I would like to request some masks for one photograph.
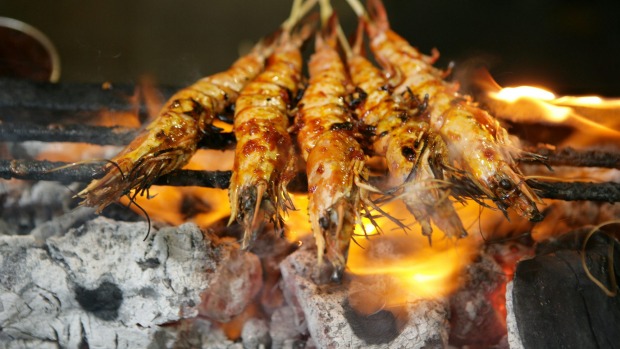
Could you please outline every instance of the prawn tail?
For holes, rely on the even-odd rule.
[[[349,247],[354,227],[356,223],[356,210],[353,208],[359,205],[352,205],[347,198],[342,197],[320,215],[319,221],[321,236],[316,240],[319,253],[320,262],[324,259],[329,263],[321,266],[321,273],[329,277],[330,281],[335,282],[341,281],[345,269]]]

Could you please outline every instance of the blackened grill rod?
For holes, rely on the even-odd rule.
[[[125,145],[129,143],[136,137],[138,130],[134,128],[120,127],[111,127],[76,124],[59,124],[41,125],[33,123],[22,122],[20,123],[0,123],[0,141],[18,142],[29,141],[56,142],[85,142],[98,145]],[[226,133],[212,132],[204,137],[199,144],[199,148],[210,149],[217,149],[221,150],[232,149],[235,143],[234,134],[230,133]]]
[[[0,108],[44,110],[51,111],[92,111],[97,112],[103,110],[135,110],[130,100],[135,94],[136,87],[134,85],[122,84],[114,85],[109,88],[103,88],[101,84],[66,84],[38,83],[26,80],[0,79]]]
[[[26,160],[0,160],[0,177],[6,179],[16,178],[17,179],[58,181],[66,183],[75,182],[88,182],[102,175],[101,170],[103,163],[92,163],[66,167],[59,170],[53,170],[67,165],[67,163],[57,162]],[[528,180],[527,183],[538,192],[541,197],[569,201],[620,202],[620,183],[612,182],[599,183],[585,182],[557,182],[533,180]],[[180,186],[195,186],[228,189],[231,171],[212,171],[176,170],[160,178],[155,184],[161,185]],[[297,188],[300,184],[290,189],[294,192],[303,192],[304,188]],[[294,183],[301,183],[304,181],[294,181]]]
[[[97,162],[87,163],[71,166],[69,163],[31,160],[0,160],[0,178],[7,179],[41,180],[50,181],[58,181],[63,183],[80,182],[89,182],[94,179],[101,177],[103,174],[102,168],[105,162]],[[156,183],[158,185],[181,186],[197,186],[215,188],[228,188],[231,174],[231,171],[208,171],[186,170],[177,170],[159,178]]]
[[[620,153],[616,152],[608,152],[596,150],[577,150],[571,147],[557,148],[551,148],[543,146],[525,150],[529,152],[545,158],[542,162],[539,158],[529,157],[525,157],[518,160],[522,163],[541,163],[556,166],[583,167],[590,167],[611,168],[620,169]]]
[[[20,123],[0,123],[0,141],[20,142],[25,141],[60,142],[86,142],[99,145],[126,145],[136,137],[138,130],[134,128],[97,126],[80,124],[59,124],[41,125],[33,123],[22,122]],[[537,157],[524,157],[518,160],[522,163],[541,163],[553,166],[591,167],[612,168],[620,169],[620,153],[608,152],[596,150],[585,151],[574,149],[570,147],[554,149],[546,147],[529,148],[526,150]],[[199,147],[205,149],[232,149],[235,144],[234,133],[226,133],[212,132],[199,143]]]
[[[85,142],[98,145],[127,145],[137,134],[137,130],[133,128],[96,126],[77,124],[59,124],[41,125],[33,123],[4,123],[0,125],[0,140],[12,142],[34,141],[51,142]]]

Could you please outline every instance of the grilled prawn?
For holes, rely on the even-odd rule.
[[[432,231],[430,219],[449,237],[462,237],[467,234],[449,198],[450,192],[444,183],[441,166],[446,159],[446,146],[442,139],[429,127],[428,123],[416,118],[415,111],[410,107],[418,107],[420,113],[421,106],[413,106],[402,99],[393,98],[389,83],[380,70],[376,67],[361,54],[362,35],[358,32],[358,38],[351,55],[348,56],[348,65],[351,78],[356,87],[364,92],[365,97],[356,108],[360,120],[375,131],[371,140],[375,153],[386,157],[392,185],[400,187],[400,196],[422,227],[422,233],[430,238]]]
[[[83,198],[82,205],[97,207],[99,211],[134,190],[133,197],[146,191],[157,178],[185,165],[195,153],[199,140],[211,132],[211,126],[215,116],[235,101],[242,87],[263,69],[265,59],[271,51],[271,46],[260,42],[250,53],[237,60],[228,70],[202,79],[173,95],[162,109],[157,118],[153,121],[124,149],[105,166],[106,174],[100,179],[96,179],[76,196]]]
[[[265,70],[242,90],[235,107],[234,130],[237,141],[234,166],[230,184],[231,222],[236,219],[245,227],[241,247],[246,249],[257,231],[261,229],[266,217],[273,221],[277,229],[282,229],[282,214],[293,206],[286,189],[287,184],[296,174],[296,158],[292,142],[288,132],[289,122],[289,112],[292,102],[291,98],[296,95],[302,76],[302,60],[300,46],[312,31],[308,24],[295,35],[283,34],[273,54],[268,58]]]
[[[315,51],[309,62],[310,81],[300,102],[296,122],[298,129],[298,143],[303,157],[306,161],[306,171],[308,179],[309,205],[309,216],[318,251],[318,259],[321,264],[324,256],[330,264],[332,280],[339,281],[343,274],[350,242],[355,226],[360,220],[360,205],[367,202],[367,196],[371,187],[364,184],[367,174],[365,166],[365,155],[354,134],[354,121],[344,101],[349,92],[349,83],[345,68],[337,50],[337,41],[335,35],[335,26],[332,31],[317,37]]]
[[[433,67],[434,57],[425,56],[390,29],[384,7],[380,0],[369,0],[368,4],[372,12],[367,27],[370,38],[370,46],[378,61],[387,69],[400,72],[403,76],[403,81],[394,89],[396,94],[403,93],[408,89],[420,99],[428,98],[429,123],[441,136],[448,146],[449,161],[458,165],[467,175],[472,182],[505,213],[511,208],[524,217],[532,221],[540,221],[542,217],[535,204],[541,200],[524,181],[514,162],[512,153],[516,147],[510,144],[506,130],[488,113],[474,105],[456,92],[456,86],[445,82],[442,78],[443,72]]]

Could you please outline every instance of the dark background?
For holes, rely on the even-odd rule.
[[[134,83],[147,73],[158,83],[168,85],[187,85],[202,76],[225,69],[238,55],[240,47],[249,45],[275,28],[288,14],[291,0],[268,0],[252,1],[230,0],[124,0],[102,1],[60,0],[0,0],[0,16],[13,17],[35,26],[48,35],[58,48],[62,63],[61,82],[91,82]],[[620,2],[613,0],[595,1],[524,0],[514,1],[482,0],[385,0],[393,28],[427,54],[435,46],[443,55],[438,65],[445,65],[452,60],[462,67],[471,60],[486,62],[497,81],[504,85],[530,84],[546,86],[558,93],[593,94],[620,96]],[[351,32],[355,27],[355,18],[343,0],[332,1],[341,15],[346,31]]]

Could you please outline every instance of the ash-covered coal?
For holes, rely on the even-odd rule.
[[[375,313],[365,313],[351,307],[350,298],[350,290],[347,284],[335,285],[317,285],[313,278],[317,262],[316,253],[310,243],[301,248],[281,262],[282,286],[287,301],[293,308],[293,323],[300,328],[306,327],[316,347],[362,347],[366,348],[399,347],[413,348],[444,347],[448,346],[448,304],[445,299],[424,299],[415,297],[398,309],[380,309]],[[367,330],[372,327],[372,331]]]
[[[201,293],[212,285],[214,272],[222,262],[222,247],[216,245],[212,236],[205,235],[193,224],[164,228],[152,232],[148,240],[143,242],[144,224],[113,221],[105,218],[97,218],[76,229],[72,229],[64,235],[49,238],[42,247],[32,236],[0,236],[0,301],[3,309],[0,313],[0,342],[11,347],[38,347],[52,344],[64,347],[77,347],[81,342],[93,347],[147,347],[161,330],[160,326],[196,316]],[[177,336],[173,330],[171,337]]]

